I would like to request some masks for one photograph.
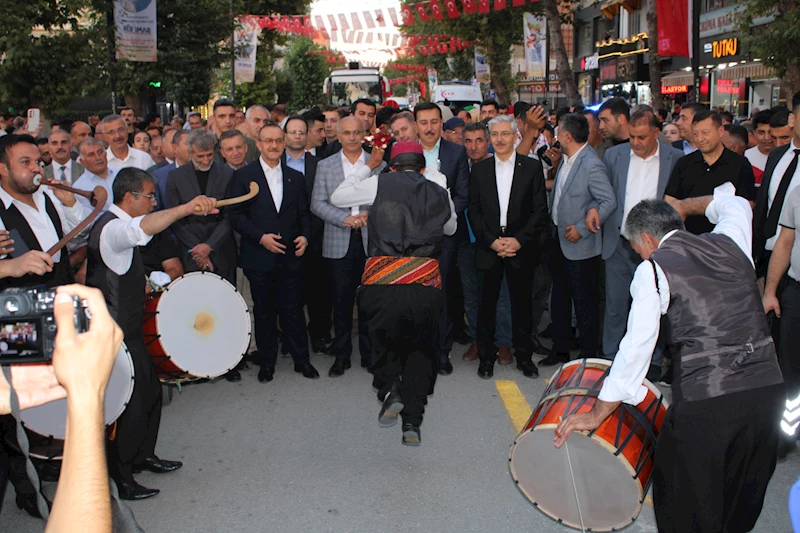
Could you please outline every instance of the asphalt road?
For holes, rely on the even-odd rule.
[[[380,428],[377,423],[379,405],[371,387],[371,376],[361,368],[354,368],[338,379],[326,377],[332,359],[317,355],[311,358],[323,377],[312,381],[294,373],[289,359],[281,358],[273,383],[258,383],[255,368],[244,371],[241,383],[217,382],[185,386],[164,409],[157,451],[162,458],[184,461],[183,469],[165,476],[147,473],[136,476],[140,484],[161,489],[161,494],[148,500],[129,503],[139,523],[147,532],[285,532],[388,533],[414,531],[445,533],[486,532],[569,532],[533,507],[517,489],[508,472],[508,455],[525,402],[535,407],[553,370],[529,380],[511,367],[496,367],[494,380],[481,380],[476,374],[476,364],[460,361],[464,346],[454,348],[454,375],[439,378],[422,427],[422,445],[418,448],[402,447],[400,427]],[[771,483],[765,507],[754,532],[782,533],[791,531],[786,505],[788,490],[800,472],[800,455],[796,452],[779,465]],[[29,517],[15,507],[10,486],[0,516],[0,531],[20,533],[43,531],[43,522]],[[636,522],[626,530],[632,533],[657,531],[649,498]],[[507,391],[519,386],[523,407],[501,397],[497,383]],[[55,485],[46,483],[46,491],[53,492]]]

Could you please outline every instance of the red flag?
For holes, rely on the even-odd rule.
[[[423,47],[419,47],[419,50],[420,52],[423,56],[427,56],[428,54],[428,48],[425,46],[421,46]]]
[[[359,15],[355,12],[351,14],[351,18],[353,25],[353,29],[354,31],[363,29],[363,27],[358,16]]]
[[[515,7],[520,7],[525,5],[525,0],[512,0],[512,6]]]
[[[418,14],[419,18],[421,22],[428,22],[431,20],[426,7],[424,3],[418,3],[414,5],[414,7]]]
[[[678,0],[657,0],[657,16],[663,21],[669,21],[669,24],[659,24],[657,37],[658,41],[657,46],[659,56],[690,57],[689,18],[689,12],[687,2]]]
[[[403,5],[401,9],[401,13],[403,21],[403,25],[414,25],[415,21],[412,10],[410,5]]]
[[[438,0],[431,0],[430,5],[432,15],[434,19],[438,21],[443,20],[443,15],[441,6]]]
[[[485,14],[489,13],[490,9],[489,0],[478,0],[478,8],[480,13]]]
[[[339,20],[342,32],[343,31],[350,30],[350,28],[346,18],[344,14],[339,14]]]
[[[507,0],[494,0],[494,8],[496,11],[504,9],[507,7]]]
[[[330,26],[331,31],[334,32],[338,31],[338,29],[335,17],[332,15],[328,15],[328,19]]]
[[[368,29],[370,29],[375,28],[375,24],[372,15],[369,11],[363,11],[363,15]]]
[[[477,7],[474,2],[473,0],[461,0],[462,6],[464,10],[465,14],[471,14],[476,12],[477,11]]]
[[[450,52],[455,52],[456,50],[455,38],[450,36],[449,47]]]
[[[376,10],[375,13],[375,19],[379,26],[380,27],[385,27],[386,23],[382,10]]]
[[[450,18],[460,18],[460,11],[459,11],[455,0],[445,0],[445,6],[447,13]]]
[[[398,17],[397,18],[397,13],[394,7],[389,7],[391,8],[388,8],[389,15],[393,25],[395,26],[399,26]]]

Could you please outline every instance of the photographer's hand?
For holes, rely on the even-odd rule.
[[[58,384],[52,364],[22,364],[20,365],[11,365],[11,371],[13,384],[20,403],[20,409],[25,409],[42,405],[49,402],[65,398],[66,390]],[[0,372],[0,414],[11,414],[10,401],[10,388],[4,375]]]

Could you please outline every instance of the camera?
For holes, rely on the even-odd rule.
[[[0,292],[0,365],[51,362],[57,330],[53,312],[56,289],[22,288],[10,288]],[[77,297],[73,297],[74,315],[74,322],[77,333],[82,333],[88,331],[90,315],[86,303]]]

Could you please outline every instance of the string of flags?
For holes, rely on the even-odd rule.
[[[397,63],[386,64],[385,69],[388,70],[393,70],[423,73],[427,72],[428,67],[424,65],[409,64]]]

